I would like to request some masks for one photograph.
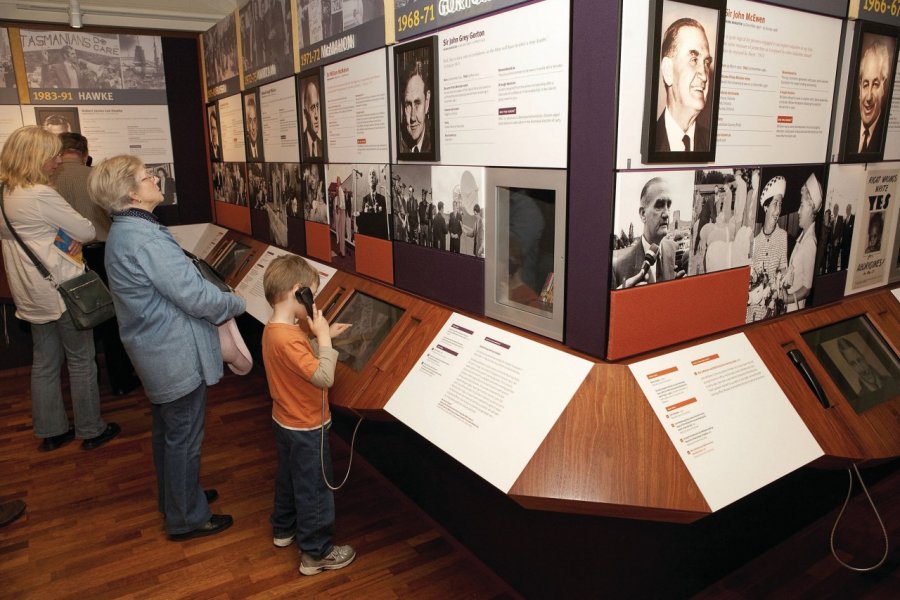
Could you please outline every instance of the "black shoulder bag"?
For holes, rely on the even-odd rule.
[[[62,297],[68,312],[76,328],[80,330],[91,329],[115,316],[114,306],[110,292],[96,272],[90,270],[85,267],[84,273],[61,283],[57,283],[41,261],[21,239],[7,218],[3,202],[3,194],[4,186],[0,184],[0,208],[7,226],[13,236],[42,276],[54,286]]]

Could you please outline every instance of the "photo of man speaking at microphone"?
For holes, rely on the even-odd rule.
[[[614,222],[615,232],[612,275],[612,288],[621,289],[676,279],[686,275],[690,253],[692,196],[694,177],[693,171],[652,173],[619,173],[617,180],[617,192]]]

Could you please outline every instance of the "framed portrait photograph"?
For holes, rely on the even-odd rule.
[[[400,46],[395,46],[394,51],[397,110],[397,156],[399,160],[416,161],[439,161],[439,114],[437,48],[437,36],[431,36]]]
[[[897,55],[898,41],[894,34],[895,28],[860,20],[856,22],[856,29],[850,62],[850,70],[844,107],[843,131],[841,147],[841,162],[866,162],[879,161],[883,158]]]
[[[325,101],[321,79],[321,69],[316,69],[297,78],[297,96],[299,108],[301,160],[305,163],[314,162],[327,162],[327,147]]]
[[[77,107],[35,107],[35,114],[36,124],[40,126],[45,130],[55,134],[66,133],[80,133],[80,121]]]
[[[645,164],[710,162],[715,159],[716,136],[725,16],[725,0],[653,0],[650,10],[645,111],[642,138],[642,157]]]
[[[259,88],[244,93],[242,97],[243,103],[243,111],[245,130],[245,145],[247,162],[262,162],[265,160],[264,155],[264,148],[262,132],[262,116],[260,108]]]
[[[900,362],[896,353],[864,314],[801,334],[804,339],[855,412],[862,413],[882,403],[897,398],[900,393]]]
[[[214,102],[207,106],[208,128],[209,139],[210,159],[213,162],[222,162],[223,158],[222,150],[220,122],[219,113],[217,104]]]

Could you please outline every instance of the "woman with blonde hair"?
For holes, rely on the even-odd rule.
[[[60,163],[61,142],[57,136],[37,126],[27,126],[16,130],[9,136],[0,154],[0,179],[3,214],[0,224],[4,264],[15,304],[17,317],[31,324],[33,351],[31,386],[34,436],[43,439],[39,449],[43,451],[55,450],[78,436],[84,449],[94,449],[117,436],[121,429],[114,423],[107,424],[101,419],[93,331],[76,329],[58,292],[51,282],[43,278],[32,261],[14,237],[10,227],[43,264],[58,283],[82,274],[81,244],[94,239],[95,229],[91,222],[79,214],[49,184],[49,178]],[[70,428],[63,400],[60,372],[64,359],[68,368],[75,428]],[[61,231],[74,241],[61,250],[54,242]]]
[[[218,325],[245,311],[245,301],[232,293],[224,292],[203,278],[170,233],[151,212],[164,200],[155,176],[137,156],[121,155],[109,158],[92,170],[87,183],[92,199],[113,217],[106,248],[105,264],[119,324],[121,340],[141,380],[145,392],[152,405],[152,443],[157,482],[158,509],[165,515],[165,530],[175,542],[218,533],[232,525],[232,516],[212,514],[209,505],[218,495],[215,490],[203,490],[199,481],[207,386],[217,383],[224,373]]]

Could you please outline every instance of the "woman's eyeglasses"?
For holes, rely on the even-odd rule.
[[[149,171],[145,170],[144,173],[144,177],[140,179],[140,183],[142,183],[147,180],[153,180],[154,182],[155,183],[159,181],[159,177]]]

